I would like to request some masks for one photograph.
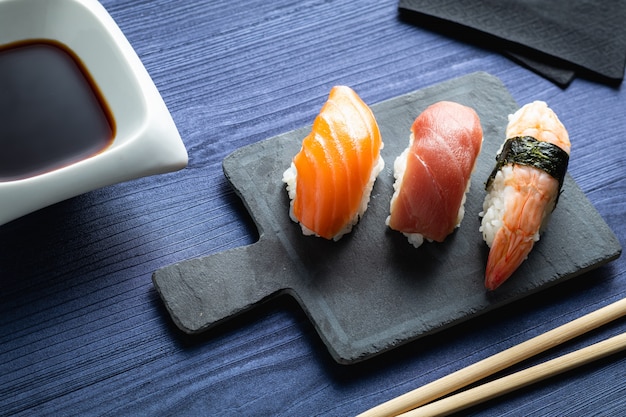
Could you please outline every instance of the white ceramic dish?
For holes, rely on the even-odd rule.
[[[115,122],[115,134],[110,145],[98,154],[52,171],[17,180],[0,181],[0,225],[44,207],[97,188],[145,176],[179,170],[187,165],[188,155],[174,122],[162,98],[136,53],[115,22],[97,0],[0,0],[0,46],[30,39],[48,39],[62,43],[78,56],[104,97]]]

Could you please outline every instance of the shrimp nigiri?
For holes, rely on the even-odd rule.
[[[494,290],[510,277],[528,256],[556,206],[567,168],[571,146],[568,133],[554,112],[543,101],[536,101],[526,105],[510,116],[506,132],[507,139],[499,152],[496,165],[487,183],[487,193],[483,205],[482,220],[480,230],[486,243],[490,248],[485,275],[485,285],[488,290]]]
[[[338,240],[345,234],[350,232],[359,219],[366,211],[375,179],[384,167],[384,162],[380,154],[383,144],[378,125],[371,110],[352,89],[346,86],[336,86],[331,89],[328,99],[314,121],[310,134],[304,138],[301,149],[294,157],[290,167],[284,172],[283,177],[290,199],[290,216],[293,221],[300,224],[303,234]]]
[[[482,146],[483,133],[479,117],[472,108],[450,101],[440,101],[430,106],[417,116],[412,125],[409,145],[394,162],[395,191],[390,204],[390,215],[385,222],[390,228],[402,232],[413,246],[418,247],[422,244],[424,239],[441,242],[460,224],[464,216],[465,197],[470,185],[470,178]]]

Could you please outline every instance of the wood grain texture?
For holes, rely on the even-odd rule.
[[[180,172],[137,180],[93,191],[0,226],[0,415],[130,415],[134,414],[223,415],[354,415],[375,405],[626,295],[626,262],[623,258],[573,281],[450,331],[429,338],[419,346],[411,344],[358,366],[335,365],[299,306],[279,298],[276,303],[218,328],[207,337],[189,338],[174,328],[149,278],[156,269],[185,259],[215,253],[254,242],[258,235],[242,204],[222,175],[221,160],[235,149],[310,124],[331,85],[346,84],[355,88],[366,102],[374,103],[476,71],[486,71],[501,79],[519,104],[538,99],[547,101],[568,128],[574,146],[569,171],[624,246],[626,239],[626,177],[623,169],[626,151],[621,139],[626,128],[624,87],[612,88],[579,78],[564,90],[494,52],[400,22],[395,2],[298,1],[250,2],[135,0],[102,0],[138,53],[171,111],[190,155],[190,167]],[[472,415],[612,415],[625,408],[625,357],[612,358],[470,409]],[[619,322],[589,336],[584,345],[624,331],[626,322]],[[553,353],[557,355],[580,346],[574,341]]]
[[[626,333],[621,334],[567,354],[539,364],[527,369],[482,383],[486,378],[527,359],[625,316],[626,312],[626,299],[622,299],[509,348],[384,403],[362,413],[358,417],[395,416],[414,409],[418,412],[425,412],[422,406],[433,406],[433,412],[440,415],[449,414],[533,383],[536,376],[541,374],[541,379],[551,376],[550,371],[563,372],[585,364],[589,361],[603,358],[617,352],[615,348],[621,349],[626,348]],[[473,388],[465,389],[469,384],[477,383]],[[565,359],[573,354],[577,360]],[[507,379],[511,382],[507,385],[502,382]],[[555,360],[559,365],[549,364]],[[535,371],[527,372],[534,367]],[[610,341],[615,338],[618,342]]]

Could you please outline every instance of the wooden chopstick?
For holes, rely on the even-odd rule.
[[[380,417],[395,416],[429,403],[506,368],[601,326],[609,322],[626,315],[626,298],[625,298],[597,310],[503,351],[457,371],[407,393],[372,408],[359,415],[358,417]]]
[[[545,362],[489,382],[422,406],[402,414],[403,417],[427,417],[444,416],[464,409],[534,383],[618,352],[626,348],[626,332],[616,336]]]

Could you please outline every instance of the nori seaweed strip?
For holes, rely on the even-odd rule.
[[[561,190],[568,165],[569,159],[569,154],[556,145],[548,142],[540,141],[530,136],[508,138],[501,151],[496,158],[496,165],[486,183],[486,188],[489,188],[498,171],[504,166],[510,164],[514,164],[525,165],[535,167],[544,171],[559,181],[559,191]]]

